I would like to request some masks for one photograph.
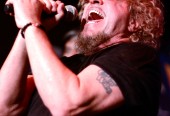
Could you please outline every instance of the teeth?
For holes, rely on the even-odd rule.
[[[104,18],[104,16],[99,12],[95,10],[91,10],[89,13],[89,16],[91,16],[91,13],[95,13],[101,17]]]

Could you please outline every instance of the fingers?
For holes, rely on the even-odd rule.
[[[7,5],[8,4],[12,4],[12,0],[7,0],[5,4]]]
[[[41,21],[41,15],[43,10],[44,4],[38,0],[11,0],[6,3],[12,3],[13,5],[14,11],[14,15],[15,21],[17,25],[18,28],[22,28],[23,26],[29,22],[36,22],[40,23]]]
[[[51,0],[51,3],[52,7],[51,11],[56,13],[57,14],[52,17],[48,17],[44,19],[43,20],[43,24],[46,28],[46,30],[49,30],[56,26],[64,16],[64,4],[62,2],[58,1],[53,1]]]
[[[64,15],[64,3],[60,2],[62,1],[45,0],[9,0],[5,3],[8,4],[13,4],[14,9],[15,19],[16,23],[19,28],[21,27],[28,22],[41,22],[42,20],[42,11],[44,11],[48,14],[49,13],[55,12],[56,14],[57,15],[53,16],[53,21],[54,23],[58,23]],[[48,20],[51,17],[47,17]]]
[[[52,5],[51,0],[39,0],[41,1],[45,4],[44,7],[44,11],[48,14],[50,14],[52,11]]]
[[[65,7],[64,9],[64,3],[60,2],[62,1],[56,0],[58,1],[50,0],[43,0],[46,5],[45,4],[46,7],[45,12],[50,13],[48,14],[55,12],[56,13],[55,18],[56,21],[59,21],[64,15],[64,11]]]
[[[58,14],[55,16],[56,20],[60,20],[64,15],[64,11],[65,7],[64,8],[64,3],[63,3],[60,1],[56,1],[56,2],[58,5],[57,9],[53,9],[56,10]],[[55,8],[55,7],[54,6],[54,8]]]
[[[45,9],[44,9],[46,13],[48,13],[49,14],[53,12],[56,12],[58,14],[58,12],[61,12],[61,10],[64,10],[64,4],[60,1],[58,0],[57,1],[54,1],[54,0],[43,0],[44,3],[45,3]],[[60,10],[60,9],[62,9]],[[61,7],[62,6],[62,7]]]

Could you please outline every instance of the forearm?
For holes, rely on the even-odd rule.
[[[27,50],[31,66],[34,76],[35,83],[42,98],[46,105],[50,107],[55,105],[55,108],[59,110],[61,107],[62,109],[61,104],[66,103],[70,104],[69,103],[69,98],[68,94],[70,95],[74,95],[76,94],[71,94],[68,92],[77,92],[76,89],[78,89],[79,85],[79,81],[76,75],[72,73],[69,69],[64,66],[58,58],[53,50],[52,46],[50,44],[46,35],[42,30],[37,28],[33,26],[29,26],[31,27],[28,27],[25,33]],[[51,99],[46,99],[49,98]]]
[[[46,105],[47,104],[47,102],[49,107],[57,104],[57,102],[62,102],[57,105],[61,107],[61,103],[64,103],[62,97],[66,96],[67,92],[65,93],[67,86],[65,89],[64,86],[66,85],[70,86],[70,84],[66,84],[69,82],[67,81],[63,81],[71,78],[63,78],[67,75],[68,76],[76,76],[69,70],[64,66],[56,56],[54,50],[53,52],[52,47],[47,38],[44,32],[39,33],[40,31],[41,30],[34,32],[36,33],[27,33],[29,29],[33,27],[34,26],[30,26],[26,28],[25,34],[26,46],[29,57],[29,60],[31,64],[31,68],[33,72],[35,83],[42,98]],[[42,10],[43,12],[45,8],[44,6],[46,5],[42,4],[39,0],[23,0],[25,1],[16,0],[15,2],[11,1],[14,7],[15,17],[16,24],[18,28],[23,28],[26,24],[30,22],[33,23],[42,23],[41,18]],[[60,20],[64,14],[63,7],[64,7],[63,3],[60,2],[62,1],[56,1],[55,6],[55,11],[57,11],[57,15],[55,16],[56,20]],[[17,70],[18,74],[16,75],[20,76],[24,73],[21,73],[25,64],[22,64],[21,68]],[[20,59],[24,62],[23,58],[26,51],[22,51],[23,49],[19,50],[24,54],[20,54]],[[10,67],[9,63],[7,61],[7,66],[4,67]],[[75,83],[78,83],[77,79],[73,78],[75,81]],[[13,66],[13,68],[17,68],[19,65],[17,66]],[[59,96],[59,99],[54,99]],[[9,72],[12,74],[15,72]],[[75,84],[76,87],[79,84]],[[15,56],[14,53],[12,57]],[[13,61],[15,60],[11,60],[11,62]],[[17,65],[19,62],[18,60]],[[51,9],[48,10],[51,11]]]
[[[26,80],[26,78],[22,78],[25,76],[26,77],[27,68],[26,68],[28,64],[27,59],[26,51],[25,47],[25,43],[22,37],[21,37],[19,33],[12,48],[10,52],[1,69],[0,76],[0,113],[2,113],[2,110],[5,111],[3,108],[7,108],[7,110],[9,110],[8,108],[10,108],[17,104],[19,105],[19,102],[21,102],[23,94],[25,90]],[[17,105],[16,107],[18,107]]]

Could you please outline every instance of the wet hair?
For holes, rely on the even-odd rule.
[[[138,24],[138,26],[133,28],[133,30],[129,30],[130,34],[129,37],[132,42],[138,42],[143,43],[150,46],[154,48],[159,48],[160,38],[163,34],[164,26],[163,5],[160,0],[127,0],[127,1],[129,5],[129,10],[130,14],[129,19],[129,26],[131,25],[130,22],[134,22]],[[81,9],[79,13],[80,17],[82,16],[84,5],[86,2],[86,0],[80,0],[78,5],[80,8]]]

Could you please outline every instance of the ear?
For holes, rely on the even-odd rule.
[[[130,19],[128,29],[130,32],[134,32],[138,30],[139,26],[139,24],[136,20],[132,19]]]

